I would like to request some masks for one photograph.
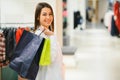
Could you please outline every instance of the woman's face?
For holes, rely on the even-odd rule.
[[[53,14],[50,8],[45,7],[45,8],[42,9],[39,19],[40,24],[45,27],[48,28],[51,24],[53,21]]]

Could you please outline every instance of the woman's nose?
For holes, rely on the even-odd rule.
[[[50,18],[49,14],[48,16],[47,14],[47,18]]]

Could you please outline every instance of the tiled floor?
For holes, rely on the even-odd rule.
[[[78,30],[75,30],[72,35],[70,39],[71,44],[69,45],[74,46],[78,47],[77,48],[77,52],[76,50],[75,55],[64,55],[64,62],[66,66],[65,80],[120,80],[120,38],[115,37],[111,37],[109,31],[105,28],[102,27],[104,26],[99,26],[99,28],[96,28],[98,27],[94,25],[94,28],[90,28],[82,31]]]

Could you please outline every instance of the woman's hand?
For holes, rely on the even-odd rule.
[[[54,34],[55,33],[46,28],[43,29],[45,29],[44,34],[45,34],[49,36]]]

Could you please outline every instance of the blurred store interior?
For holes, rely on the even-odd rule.
[[[0,27],[17,27],[24,26],[33,27],[34,25],[34,11],[35,7],[38,2],[47,2],[51,4],[55,13],[55,32],[57,36],[59,43],[60,43],[63,54],[63,60],[65,67],[65,80],[120,80],[120,39],[119,30],[120,28],[119,23],[120,10],[119,12],[120,4],[120,0],[0,0]],[[115,3],[119,1],[119,6],[116,7],[116,11],[119,11],[115,13]],[[8,74],[4,72],[5,71],[10,69],[4,69],[2,73],[0,74]],[[113,22],[116,24],[116,27],[114,27]],[[0,77],[5,77],[4,75],[0,75]],[[115,21],[118,21],[117,25]],[[118,16],[117,18],[115,17]]]

